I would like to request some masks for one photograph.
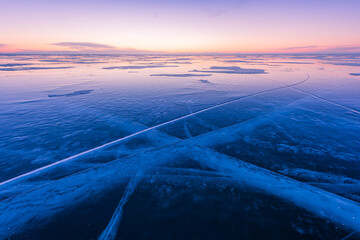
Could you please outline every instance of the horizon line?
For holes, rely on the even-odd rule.
[[[360,52],[330,52],[326,53],[312,52],[289,52],[285,53],[277,52],[267,52],[261,53],[263,52],[253,53],[242,53],[236,52],[232,53],[212,52],[205,52],[199,53],[185,52],[181,53],[175,52],[160,52],[138,53],[93,53],[77,52],[79,53],[73,52],[55,52],[51,51],[47,52],[43,52],[39,51],[40,52],[0,52],[0,55],[192,55],[196,56],[203,55],[360,55]]]

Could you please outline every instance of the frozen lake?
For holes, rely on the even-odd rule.
[[[158,55],[0,55],[0,199],[0,239],[360,239],[360,55],[218,55],[196,56]]]

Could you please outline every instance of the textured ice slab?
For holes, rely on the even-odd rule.
[[[120,159],[127,156],[143,151],[179,141],[175,138],[154,130],[146,132],[135,137],[123,140],[113,144],[108,144],[97,148],[91,149],[87,151],[55,162],[33,170],[26,173],[7,180],[0,183],[0,200],[3,200],[33,189],[50,184],[55,181],[91,168],[96,167],[105,163]],[[129,129],[131,125],[133,129],[143,130],[147,128],[140,124],[123,121],[128,124],[126,125]]]
[[[171,167],[194,168],[195,164],[203,169],[207,168],[213,171],[222,173],[233,182],[263,191],[305,209],[318,218],[326,219],[353,231],[359,231],[360,227],[358,216],[360,216],[360,204],[297,181],[247,163],[236,160],[208,149],[183,143],[173,145],[169,145],[158,150],[152,150],[128,157],[72,175],[49,184],[2,201],[0,205],[0,217],[2,224],[0,228],[5,237],[20,235],[27,231],[43,226],[52,218],[59,214],[82,204],[97,196],[104,194],[109,190],[118,188],[126,183],[131,176],[141,169],[148,176],[157,175],[157,167]],[[32,204],[29,204],[30,198]]]
[[[130,66],[120,66],[106,67],[102,69],[106,69],[110,70],[114,69],[118,69],[127,70],[132,69],[130,70],[135,69],[140,69],[155,68],[172,67],[179,67],[175,65],[171,66],[167,65],[132,65]]]
[[[194,156],[194,158],[209,167],[225,173],[233,173],[232,177],[239,181],[243,182],[250,186],[264,190],[269,193],[289,201],[300,207],[306,209],[316,215],[330,220],[336,222],[341,225],[346,226],[355,231],[360,232],[360,204],[358,203],[328,192],[322,190],[283,176],[262,168],[257,167],[254,165],[232,159],[218,153],[213,152],[207,149],[202,149],[202,153],[206,155],[204,157]],[[197,151],[189,151],[192,153]]]
[[[346,231],[339,229],[333,224],[325,220],[314,217],[308,212],[262,191],[258,191],[228,179],[221,178],[175,175],[157,175],[144,178],[136,188],[124,206],[122,218],[117,233],[116,239],[186,239],[190,236],[197,239],[241,239],[245,237],[263,239],[315,239],[319,238],[330,239],[340,239],[348,235]],[[108,191],[106,196],[96,198],[89,202],[64,213],[59,217],[53,218],[43,227],[30,232],[28,236],[38,239],[96,239],[107,224],[118,201],[124,198],[123,188]]]
[[[171,124],[160,128],[160,130],[174,136],[184,139],[184,138],[193,137],[206,133],[242,122],[249,121],[250,119],[266,117],[269,114],[275,113],[278,111],[286,109],[288,105],[294,104],[307,96],[305,95],[291,90],[285,89],[287,87],[277,87],[257,93],[246,95],[226,104],[208,111],[201,112],[186,119],[186,120]],[[193,112],[189,106],[189,113]]]
[[[223,153],[274,171],[279,171],[284,174],[289,173],[286,169],[301,168],[333,175],[343,176],[357,181],[359,176],[360,146],[358,135],[360,134],[358,117],[355,115],[350,118],[349,112],[338,107],[333,107],[327,104],[323,105],[304,99],[290,106],[283,108],[279,108],[247,120],[191,139],[194,143],[214,149]],[[329,183],[324,189],[346,196],[352,199],[359,199],[357,185],[345,183],[347,190],[338,191],[335,183]],[[322,187],[320,179],[317,186]],[[332,184],[334,185],[333,191],[330,189]],[[328,114],[318,114],[324,112]]]
[[[266,73],[265,70],[261,69],[249,69],[243,68],[236,66],[227,66],[223,67],[219,66],[213,66],[208,69],[210,70],[194,70],[191,72],[199,72],[212,73],[216,73],[235,74],[264,74]]]
[[[90,198],[94,195],[115,188],[124,183],[140,168],[149,168],[159,166],[169,159],[174,158],[179,150],[172,148],[164,148],[160,151],[144,152],[132,157],[126,157],[113,162],[96,167],[90,169],[52,182],[10,198],[0,202],[0,219],[2,223],[0,232],[8,236],[14,233],[31,230],[35,225],[42,224],[49,218],[67,208],[69,208],[75,204],[79,204],[83,201]],[[29,221],[35,217],[36,221],[29,225]],[[28,204],[31,199],[32,204]]]
[[[202,83],[212,84],[213,83],[209,81],[204,79],[200,79],[202,80],[197,80]]]
[[[2,181],[66,158],[121,137],[128,135],[146,128],[142,125],[133,122],[120,117],[110,115],[94,109],[61,101],[71,98],[46,98],[52,102],[37,101],[27,104],[14,104],[14,106],[5,108],[2,112],[5,116],[16,114],[22,114],[23,118],[16,118],[12,121],[1,121],[0,129],[8,129],[15,128],[17,131],[6,131],[1,135],[0,152],[7,160],[0,162],[1,172],[0,178]],[[33,111],[39,108],[42,110]]]
[[[340,195],[345,196],[350,199],[360,202],[360,182],[358,179],[350,178],[339,175],[328,173],[313,171],[305,169],[300,169],[297,168],[293,169],[289,169],[279,170],[279,172],[292,178],[297,179],[301,181],[333,193]]]
[[[311,62],[298,61],[294,62],[296,61],[274,61],[276,62],[271,62],[269,63],[282,64],[315,64]]]
[[[206,76],[210,76],[213,74],[152,74],[149,76],[153,76],[168,77],[191,77]]]
[[[71,93],[61,94],[49,94],[48,97],[68,97],[80,95],[87,94],[91,93],[93,90],[78,90],[80,91],[75,91]]]

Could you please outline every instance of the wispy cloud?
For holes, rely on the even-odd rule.
[[[62,54],[141,54],[160,53],[156,51],[141,50],[130,48],[121,48],[110,45],[103,44],[90,42],[59,42],[57,43],[51,43],[51,45],[63,47],[68,48],[60,51],[58,50],[48,51],[26,50],[22,50],[19,52],[34,53],[46,53],[51,54],[49,53]]]
[[[326,49],[327,51],[332,52],[347,52],[356,51],[356,52],[360,51],[360,46],[342,46],[338,47],[333,47]]]
[[[313,49],[319,47],[316,45],[312,45],[310,46],[304,46],[292,47],[280,49],[281,50],[304,50]]]
[[[7,46],[7,44],[4,44],[0,43],[0,48],[3,47]]]
[[[360,46],[356,45],[333,45],[323,46],[315,45],[311,45],[309,46],[305,46],[291,47],[279,49],[277,51],[283,52],[287,52],[308,53],[317,53],[321,54],[340,53],[359,53],[360,51]]]
[[[61,42],[57,43],[52,43],[52,45],[67,47],[71,48],[72,49],[80,51],[87,50],[113,50],[117,49],[116,47],[109,45],[95,43],[87,42]]]

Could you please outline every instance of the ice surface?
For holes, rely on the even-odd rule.
[[[180,239],[187,238],[208,239],[214,236],[220,239],[263,239],[270,236],[275,239],[359,239],[360,198],[359,185],[360,86],[350,71],[355,73],[360,58],[355,55],[242,55],[210,56],[132,55],[104,56],[89,55],[45,56],[0,56],[0,65],[7,69],[28,68],[16,64],[34,65],[44,70],[26,72],[8,71],[0,73],[0,174],[0,239],[95,239],[101,236],[114,239],[130,238],[145,239]],[[107,71],[115,66],[125,70],[142,69],[131,74],[127,71]],[[59,71],[69,66],[74,68],[70,71]],[[206,79],[199,80],[199,75],[207,75]],[[173,63],[178,69],[174,74]],[[201,73],[192,73],[194,68]]]
[[[152,150],[106,164],[59,180],[53,183],[16,196],[1,202],[0,217],[3,223],[1,232],[7,235],[34,227],[38,228],[44,226],[49,218],[60,213],[59,206],[64,211],[91,199],[110,188],[115,189],[131,176],[141,169],[147,170],[145,176],[156,176],[157,166],[165,166],[177,157],[188,156],[193,160],[216,171],[223,172],[230,177],[231,182],[235,181],[237,185],[245,185],[265,192],[291,202],[300,207],[304,208],[316,216],[336,222],[356,231],[359,227],[359,218],[360,205],[349,200],[282,176],[247,163],[241,162],[210,150],[189,144],[177,144],[164,147],[159,150]],[[125,200],[133,188],[131,186],[136,186],[131,183],[125,193]],[[125,202],[121,201],[119,206],[122,208]],[[28,205],[28,199],[32,199],[32,204]],[[92,184],[95,179],[100,184]],[[29,219],[34,219],[29,224]],[[310,197],[311,201],[307,201]]]

